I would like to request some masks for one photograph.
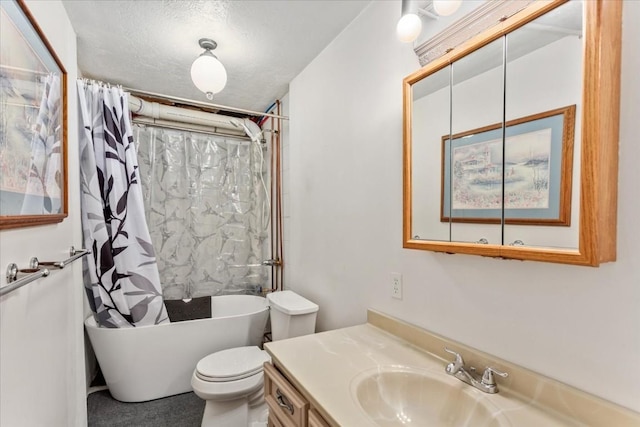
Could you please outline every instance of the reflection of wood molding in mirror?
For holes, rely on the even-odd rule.
[[[517,1],[489,1],[482,3],[474,9],[442,31],[423,43],[415,47],[414,50],[419,59],[420,64],[423,66],[452,49],[461,44],[500,21],[512,15],[521,10],[534,0],[519,0]]]
[[[556,0],[547,2],[536,2],[405,78],[403,84],[404,103],[403,238],[405,248],[595,266],[603,262],[614,261],[616,256],[617,183],[620,69],[621,2],[596,0],[586,2]],[[502,85],[497,95],[503,99],[500,128],[506,128],[516,119],[575,104],[574,165],[567,167],[574,172],[563,177],[561,197],[573,208],[560,215],[565,226],[530,225],[499,220],[493,225],[450,221],[441,223],[440,213],[442,172],[441,161],[442,135],[455,135],[467,130],[480,128],[497,120],[484,117],[483,96],[475,96],[475,111],[464,110],[472,107],[459,100],[465,99],[463,90],[481,73],[498,75]],[[438,108],[418,110],[429,96],[440,95]],[[467,69],[476,69],[476,75],[456,75],[456,63],[468,63]],[[484,58],[477,66],[467,61],[473,56]],[[472,55],[488,45],[493,45],[482,55]],[[528,43],[536,30],[535,43]],[[489,244],[477,243],[482,236]],[[429,161],[424,163],[426,145]],[[508,245],[516,240],[525,244]],[[498,208],[502,211],[503,193]],[[543,57],[552,58],[549,62],[542,62]],[[454,88],[456,99],[450,101]],[[454,117],[448,115],[455,110]]]
[[[66,82],[67,74],[61,62],[22,0],[2,1],[0,8],[0,45],[3,54],[0,63],[0,75],[3,79],[3,95],[0,105],[2,112],[2,123],[0,127],[0,230],[14,228],[57,223],[67,217],[68,207],[67,184],[67,157]]]

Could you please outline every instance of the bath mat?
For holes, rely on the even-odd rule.
[[[180,300],[165,300],[164,302],[169,318],[171,322],[176,322],[207,318],[211,318],[211,297],[197,297],[199,298],[194,298],[187,302]]]

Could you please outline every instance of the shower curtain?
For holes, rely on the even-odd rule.
[[[114,328],[150,325],[169,322],[163,301],[159,276],[154,252],[145,219],[143,201],[126,93],[122,89],[98,83],[78,80],[78,90],[80,115],[79,132],[82,224],[84,244],[93,254],[84,258],[84,281],[89,303],[100,326]]]
[[[267,269],[262,265],[269,211],[265,180],[266,168],[260,143],[239,138],[139,125],[134,125],[148,223],[153,244],[157,250],[158,264],[165,299],[186,299],[195,297],[228,294],[256,294],[267,281]]]

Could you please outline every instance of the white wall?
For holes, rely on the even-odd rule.
[[[86,426],[86,392],[83,347],[81,262],[77,262],[62,270],[54,270],[48,278],[41,279],[0,298],[0,426]],[[67,259],[70,245],[81,246],[78,185],[77,124],[77,109],[75,81],[77,75],[75,35],[61,1],[27,1],[27,5],[50,42],[68,73],[68,141],[69,217],[60,224],[5,231],[0,232],[0,266],[5,269],[8,263],[15,262],[22,268],[27,267],[31,257],[36,256],[42,261]],[[3,276],[2,287],[6,284]]]
[[[623,60],[618,225],[618,261],[594,268],[492,259],[402,249],[402,109],[401,78],[420,67],[411,47],[395,40],[395,25],[399,12],[398,2],[372,2],[290,85],[290,244],[288,252],[288,286],[320,304],[318,328],[326,330],[365,322],[366,308],[372,307],[631,408],[640,411],[640,276],[640,240],[636,231],[640,212],[637,188],[640,177],[636,119],[640,114],[640,83],[636,77],[640,68],[640,30],[632,23],[640,21],[640,2],[624,2]],[[403,300],[390,298],[389,273],[395,271],[403,273]]]

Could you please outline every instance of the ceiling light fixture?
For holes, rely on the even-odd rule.
[[[415,41],[420,34],[422,27],[422,20],[420,15],[424,15],[436,20],[440,16],[448,16],[454,14],[461,6],[463,0],[430,0],[425,8],[416,8],[415,14],[411,9],[411,0],[402,0],[402,8],[401,17],[397,24],[396,28],[398,39],[403,42],[408,43]]]
[[[205,38],[199,39],[199,46],[206,50],[195,59],[191,67],[191,77],[194,84],[198,89],[206,94],[207,99],[212,100],[213,95],[223,90],[227,81],[227,74],[224,66],[211,51],[217,47],[217,43],[211,39]]]
[[[433,6],[434,10],[438,15],[443,16],[449,16],[456,12],[460,8],[462,1],[460,0],[433,0]]]
[[[396,28],[398,39],[402,42],[409,43],[414,41],[419,35],[422,29],[422,20],[418,15],[409,11],[411,0],[402,0],[402,8],[401,17],[397,24]]]

